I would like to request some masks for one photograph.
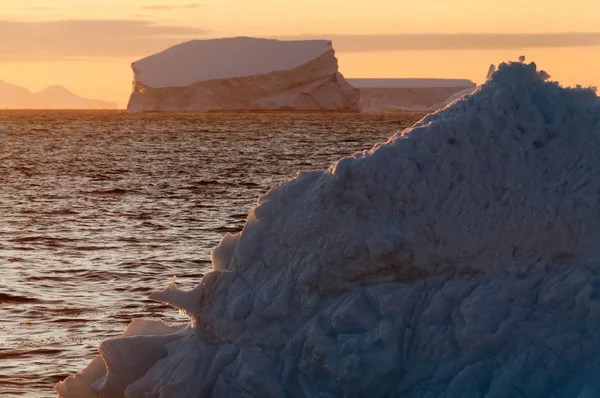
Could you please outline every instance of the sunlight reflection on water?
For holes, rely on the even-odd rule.
[[[210,267],[210,252],[225,233],[239,231],[257,197],[272,185],[295,175],[296,171],[326,167],[340,157],[370,147],[423,116],[418,114],[371,115],[367,114],[129,114],[115,111],[75,112],[0,111],[0,124],[13,133],[0,136],[0,323],[0,396],[50,396],[54,383],[86,366],[101,341],[120,334],[133,317],[160,317],[173,322],[187,319],[173,310],[147,299],[148,294],[165,286],[175,274],[181,288],[192,288]]]

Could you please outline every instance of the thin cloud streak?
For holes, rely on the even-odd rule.
[[[141,8],[144,10],[166,10],[187,9],[195,9],[201,6],[201,3],[191,3],[193,4],[181,5],[155,5],[145,6]]]
[[[22,10],[33,11],[47,11],[55,9],[53,7],[37,6],[32,6],[30,7],[25,7],[21,8]]]
[[[566,33],[502,34],[404,34],[382,35],[360,35],[328,34],[318,35],[314,34],[287,36],[283,39],[323,39],[332,40],[335,49],[339,52],[407,51],[422,50],[489,50],[512,49],[545,48],[600,46],[600,32],[568,32]]]
[[[0,36],[12,38],[8,40],[0,40],[0,62],[23,61],[53,61],[92,58],[128,57],[132,59],[152,54],[185,41],[206,37],[211,32],[199,28],[179,26],[164,26],[145,20],[63,20],[39,22],[4,21],[0,20]],[[312,34],[274,37],[285,40],[300,39],[331,39],[335,48],[339,53],[389,51],[437,50],[485,50],[600,46],[600,32],[574,32],[569,33],[511,34],[410,34],[378,35]]]
[[[36,22],[0,21],[0,35],[12,38],[0,41],[0,62],[21,61],[47,61],[102,57],[132,57],[148,55],[179,43],[206,35],[208,31],[194,27],[165,26],[146,21],[132,20],[60,20],[58,21]]]

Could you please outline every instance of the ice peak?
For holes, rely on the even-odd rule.
[[[538,71],[537,66],[534,61],[528,64],[524,62],[524,57],[521,57],[522,61],[516,62],[501,63],[495,71],[491,68],[489,74],[490,79],[493,83],[508,84],[526,84],[545,81],[551,77],[543,70]]]

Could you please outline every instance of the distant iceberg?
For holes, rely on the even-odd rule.
[[[361,107],[364,112],[403,111],[418,111],[429,112],[442,109],[451,102],[474,91],[476,86],[472,81],[464,79],[422,79],[410,78],[388,79],[367,79],[348,78],[348,82],[360,91],[361,97]]]
[[[565,88],[543,80],[534,64],[501,64],[490,80],[476,90],[374,148],[342,159],[326,170],[299,173],[294,179],[276,186],[259,199],[240,234],[227,234],[212,254],[213,272],[207,273],[193,291],[180,291],[174,283],[151,297],[185,311],[192,319],[189,325],[167,325],[155,320],[135,320],[123,338],[103,342],[91,367],[55,386],[61,397],[122,397],[592,397],[600,397],[600,160],[600,102],[591,89]]]
[[[285,41],[244,37],[218,39],[198,40],[183,43],[133,63],[134,85],[127,109],[132,112],[149,111],[189,112],[272,110],[335,111],[359,111],[359,92],[348,84],[338,70],[337,60],[331,42],[323,40]]]

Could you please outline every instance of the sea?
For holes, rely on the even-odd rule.
[[[0,397],[54,397],[53,384],[84,368],[97,353],[99,342],[119,336],[133,318],[158,317],[170,322],[187,321],[177,311],[148,299],[149,294],[165,287],[175,275],[180,288],[191,289],[211,267],[210,254],[225,233],[240,231],[257,198],[272,186],[293,177],[299,171],[326,168],[341,157],[370,148],[425,116],[419,113],[358,114],[346,113],[247,113],[181,114],[151,113],[131,114],[121,111],[0,111],[0,306]]]

